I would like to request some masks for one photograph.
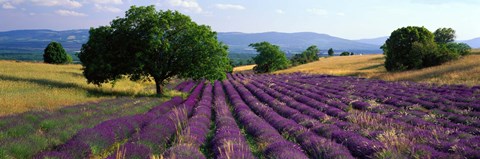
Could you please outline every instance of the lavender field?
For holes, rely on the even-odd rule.
[[[233,74],[229,75],[227,80],[212,83],[203,81],[180,83],[176,89],[191,93],[186,100],[176,96],[170,100],[152,108],[146,113],[111,119],[90,128],[82,129],[64,143],[48,148],[42,152],[36,154],[35,158],[198,158],[217,158],[222,159],[245,158],[277,158],[281,159],[326,158],[480,158],[480,86],[470,87],[458,85],[440,86],[406,82],[390,82],[352,77],[343,77],[323,75],[308,75],[298,74],[265,75]]]

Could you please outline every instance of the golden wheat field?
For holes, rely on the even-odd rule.
[[[474,85],[480,85],[480,50],[474,50],[473,54],[461,58],[457,60],[448,62],[441,65],[427,68],[402,72],[387,72],[383,65],[384,61],[383,55],[367,55],[345,56],[338,56],[326,58],[320,58],[318,61],[275,72],[273,73],[287,73],[300,72],[318,74],[326,74],[344,76],[355,76],[393,81],[403,80],[428,83],[443,84],[463,84],[471,86]]]
[[[119,96],[153,96],[155,93],[154,84],[151,82],[134,82],[124,79],[118,81],[113,88],[109,83],[99,87],[92,84],[88,84],[82,74],[81,65],[76,64],[66,65],[56,65],[40,63],[5,61],[0,61],[0,116],[11,114],[19,113],[32,110],[51,110],[74,104],[82,103],[90,101],[97,101],[103,99],[111,98]],[[166,94],[179,93],[174,91],[166,91]]]

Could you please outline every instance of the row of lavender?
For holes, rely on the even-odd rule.
[[[463,125],[459,123],[450,123],[450,125],[455,125],[456,129],[445,127],[437,122],[429,122],[425,120],[426,115],[421,118],[409,114],[409,110],[404,111],[398,110],[405,108],[382,103],[381,99],[378,105],[371,104],[370,98],[363,98],[355,94],[360,91],[364,91],[360,87],[361,83],[372,86],[385,84],[386,85],[398,85],[398,83],[368,80],[348,77],[316,76],[297,74],[285,76],[260,76],[238,75],[235,79],[248,82],[247,86],[251,84],[261,87],[259,83],[263,83],[263,87],[261,91],[258,90],[254,92],[264,91],[270,94],[275,95],[271,88],[282,93],[277,93],[275,97],[288,105],[293,105],[297,104],[288,100],[292,97],[299,102],[304,103],[320,111],[320,113],[315,114],[316,112],[306,108],[296,106],[295,109],[299,110],[320,120],[325,119],[324,114],[328,115],[327,119],[333,124],[323,126],[317,132],[331,137],[339,143],[348,144],[341,140],[349,138],[344,136],[340,139],[333,133],[323,132],[333,125],[354,132],[360,132],[355,136],[362,136],[370,140],[374,143],[382,142],[383,148],[377,149],[376,155],[387,154],[381,152],[396,152],[397,154],[411,156],[429,154],[435,158],[442,157],[447,158],[463,156],[469,158],[479,158],[478,131],[478,127],[471,125]],[[451,96],[459,95],[463,102],[471,101],[471,105],[475,105],[478,100],[478,90],[475,88],[469,88],[463,87],[463,90],[457,86],[452,90],[446,90],[444,85],[441,92],[449,91]],[[402,144],[385,143],[386,140],[398,135],[402,136],[402,140],[409,143]],[[427,90],[439,90],[438,88],[430,86]],[[348,141],[361,140],[361,138],[355,137]],[[412,107],[421,107],[421,104],[415,103]],[[363,147],[356,144],[349,146],[359,148]],[[397,108],[386,111],[380,111],[386,108]],[[474,122],[478,122],[478,118],[470,118]],[[426,86],[424,85],[410,83],[411,85],[420,86]],[[425,114],[431,115],[427,108]],[[397,97],[393,94],[386,94],[392,97]],[[476,112],[473,108],[468,112]],[[412,154],[413,149],[418,152]],[[370,87],[362,87],[367,90]],[[355,153],[350,147],[350,149],[354,155]],[[261,99],[266,97],[257,96]],[[279,104],[272,103],[270,106]],[[397,90],[398,93],[404,90]],[[264,102],[274,100],[269,99]],[[331,117],[333,117],[333,123]]]
[[[228,80],[211,84],[202,82],[194,89],[186,101],[176,98],[157,107],[145,114],[121,118],[106,122],[80,132],[68,142],[52,151],[39,154],[39,158],[48,157],[73,158],[98,157],[119,158],[151,158],[153,153],[162,158],[339,158],[480,158],[480,143],[477,108],[480,97],[479,89],[460,86],[432,86],[413,83],[396,83],[348,77],[297,74],[279,75],[253,75],[235,74],[228,76]],[[184,82],[175,88],[184,90],[195,86],[195,82]],[[254,142],[247,142],[245,135],[250,136]],[[213,152],[211,156],[201,148]],[[251,150],[260,152],[255,157]],[[209,132],[213,137],[207,138]]]
[[[34,158],[87,158],[96,155],[102,155],[116,144],[124,142],[126,140],[134,140],[137,142],[145,141],[148,143],[153,141],[148,138],[148,133],[155,133],[151,135],[156,136],[155,132],[163,131],[169,129],[160,128],[156,131],[152,131],[158,122],[167,122],[172,120],[166,120],[164,118],[181,119],[177,108],[181,104],[184,109],[191,107],[195,104],[196,100],[200,93],[202,85],[198,85],[192,92],[188,99],[184,101],[181,97],[174,97],[170,100],[160,105],[153,108],[145,114],[141,114],[123,117],[102,122],[94,127],[81,130],[63,145],[56,146],[53,150],[40,153]],[[177,88],[181,91],[188,92],[196,85],[191,82],[186,82],[182,88]],[[154,145],[161,142],[158,142],[149,146],[158,147]],[[130,147],[128,143],[124,147]],[[146,129],[151,129],[147,131]],[[168,135],[164,137],[169,137]]]

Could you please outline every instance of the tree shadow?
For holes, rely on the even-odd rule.
[[[20,81],[21,82],[28,82],[49,87],[62,88],[72,88],[81,89],[87,91],[87,96],[90,97],[97,97],[114,96],[147,97],[159,97],[155,94],[141,93],[134,93],[125,91],[109,90],[103,90],[98,88],[91,88],[82,86],[74,83],[62,82],[45,79],[41,79],[23,78],[5,75],[0,75],[0,80],[3,80],[16,82]]]

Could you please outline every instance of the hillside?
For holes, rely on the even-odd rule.
[[[473,48],[480,48],[480,36],[479,38],[475,38],[470,40],[462,41],[462,42],[466,43],[472,47]]]
[[[231,32],[227,33],[218,33],[218,39],[228,45],[231,52],[246,53],[256,53],[252,48],[248,47],[249,44],[258,42],[267,41],[273,44],[280,46],[281,49],[288,53],[298,53],[305,50],[308,46],[315,45],[323,51],[325,51],[329,48],[334,48],[337,52],[341,50],[344,51],[351,51],[359,53],[376,53],[381,52],[378,45],[367,44],[345,39],[332,36],[325,34],[321,34],[309,32],[291,33],[272,32],[258,33],[245,33]]]
[[[301,72],[317,74],[325,74],[345,76],[355,76],[393,81],[403,80],[428,83],[443,84],[463,84],[471,86],[476,85],[480,85],[480,54],[480,50],[475,50],[475,54],[469,55],[458,60],[449,62],[439,66],[403,72],[389,73],[383,66],[384,60],[383,55],[374,55],[352,56],[340,57],[322,58],[318,61],[307,64],[301,65],[284,70],[278,71],[274,73],[286,73]]]
[[[346,50],[361,53],[376,53],[380,52],[379,45],[365,44],[324,34],[310,33],[312,32],[292,33],[269,32],[263,33],[246,33],[230,32],[224,33],[220,32],[218,35],[218,40],[228,45],[231,53],[256,53],[248,45],[256,42],[267,41],[280,46],[282,50],[286,51],[288,53],[297,53],[302,51],[310,45],[316,45],[324,51],[329,48],[333,48],[339,51]],[[60,42],[68,52],[72,52],[80,50],[82,44],[88,40],[89,32],[85,29],[78,30],[57,31],[49,30],[17,30],[4,32],[0,32],[0,53],[41,53],[46,45],[52,41]]]
[[[388,38],[389,38],[388,36],[384,36],[384,37],[373,38],[369,39],[364,39],[354,40],[357,42],[368,44],[376,45],[379,46],[383,45]]]

